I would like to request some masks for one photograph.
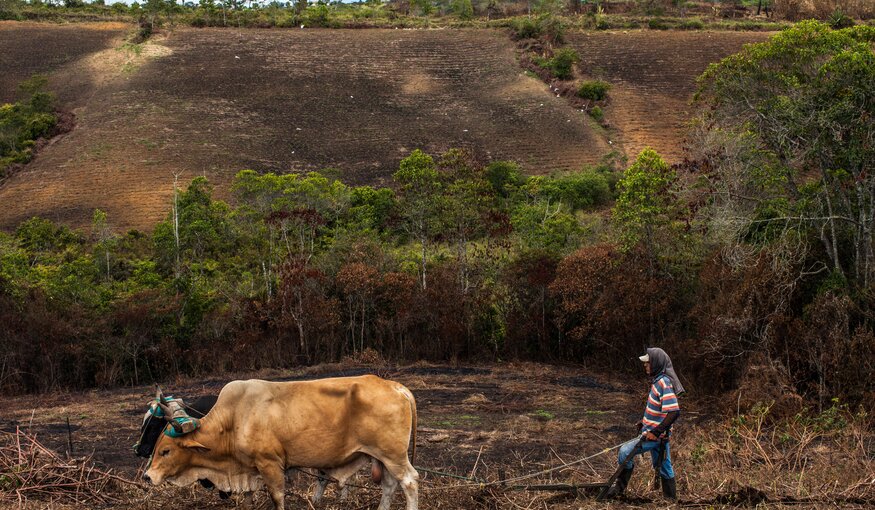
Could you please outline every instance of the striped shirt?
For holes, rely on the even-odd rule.
[[[662,375],[653,382],[648,397],[647,403],[642,421],[642,432],[648,432],[660,425],[669,412],[680,410],[678,399],[674,392],[670,378],[666,375]]]

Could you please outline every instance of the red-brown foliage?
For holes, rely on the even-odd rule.
[[[503,273],[502,281],[507,287],[513,297],[511,310],[508,314],[504,350],[506,356],[523,359],[534,357],[544,359],[555,357],[556,351],[557,327],[554,319],[555,301],[551,295],[549,286],[555,279],[559,259],[554,255],[547,253],[533,253],[525,256],[511,263]]]
[[[571,342],[567,349],[575,357],[583,356],[614,366],[624,364],[647,347],[663,343],[667,326],[673,314],[671,306],[674,301],[672,280],[664,276],[638,251],[623,253],[616,246],[603,244],[582,248],[564,259],[559,265],[555,281],[551,284],[550,289],[559,301],[557,315]]]

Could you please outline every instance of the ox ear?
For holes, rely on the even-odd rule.
[[[201,443],[192,439],[183,437],[179,441],[178,443],[181,447],[195,450],[199,453],[204,453],[210,451],[210,449]]]

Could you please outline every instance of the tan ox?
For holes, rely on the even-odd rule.
[[[388,510],[394,493],[400,483],[405,496],[408,510],[418,510],[418,474],[408,459],[408,445],[412,443],[415,455],[416,405],[412,393],[401,384],[367,374],[367,376],[294,382],[270,382],[259,380],[233,381],[223,388],[213,409],[199,421],[197,430],[176,438],[162,434],[156,445],[150,465],[143,477],[156,485],[166,482],[181,486],[188,485],[200,479],[209,479],[219,490],[241,492],[249,495],[265,484],[277,510],[284,509],[285,470],[295,467],[316,468],[337,479],[341,486],[361,467],[371,460],[374,477],[382,485],[382,497],[378,510]]]

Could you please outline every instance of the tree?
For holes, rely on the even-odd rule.
[[[404,227],[410,235],[420,242],[421,250],[421,262],[420,267],[421,285],[424,290],[427,286],[426,267],[429,241],[435,229],[436,224],[435,218],[439,203],[438,198],[441,187],[438,174],[432,157],[417,149],[412,152],[409,156],[401,161],[398,171],[393,174],[393,179],[401,186],[401,212],[404,218]]]
[[[654,258],[656,254],[656,233],[670,226],[675,202],[673,187],[676,181],[676,176],[669,166],[654,150],[647,148],[639,154],[634,164],[626,170],[623,177],[617,184],[618,196],[612,213],[613,219],[618,228],[623,247],[627,250],[642,242],[647,252]]]
[[[863,26],[834,30],[822,23],[806,20],[762,43],[747,46],[743,51],[709,67],[700,78],[697,98],[705,112],[696,149],[712,170],[715,195],[712,222],[735,225],[736,238],[744,238],[752,231],[781,233],[791,229],[809,233],[822,242],[833,272],[864,287],[875,281],[875,150],[875,133],[875,27]],[[730,152],[733,158],[721,157]]]
[[[99,209],[95,209],[92,220],[92,235],[95,241],[95,251],[103,252],[104,267],[107,281],[111,280],[111,271],[110,254],[117,242],[117,238],[108,223],[106,212]]]

